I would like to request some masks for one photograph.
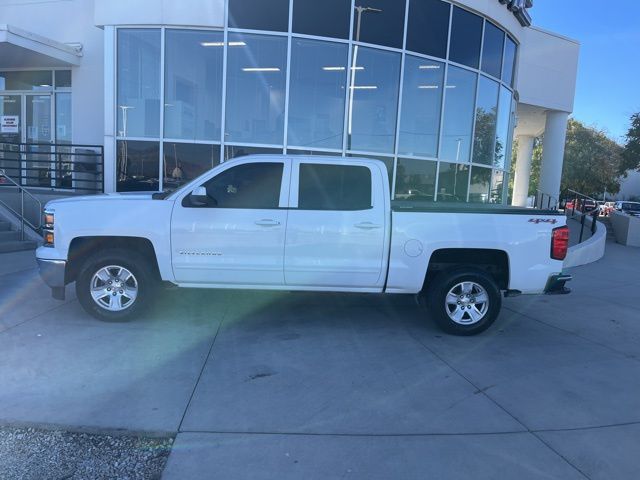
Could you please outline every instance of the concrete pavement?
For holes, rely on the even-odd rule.
[[[609,243],[604,260],[574,270],[573,294],[559,297],[521,297],[505,300],[503,313],[494,327],[479,337],[461,338],[444,335],[422,314],[411,298],[376,296],[261,292],[178,290],[165,291],[152,312],[130,324],[103,324],[84,315],[69,286],[66,303],[51,300],[28,255],[0,256],[0,424],[54,425],[74,429],[139,431],[178,434],[164,475],[164,479],[235,478],[555,478],[640,478],[640,316],[634,292],[640,287],[640,250]]]

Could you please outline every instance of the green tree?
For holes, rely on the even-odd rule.
[[[640,112],[635,114],[631,118],[631,125],[626,136],[626,141],[622,155],[622,161],[619,170],[619,174],[626,176],[626,172],[629,170],[636,170],[640,171]]]

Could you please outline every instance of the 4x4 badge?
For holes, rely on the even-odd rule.
[[[530,220],[529,218],[529,223],[536,223],[534,224],[546,223],[555,224],[559,222],[555,219],[545,219],[535,218],[531,218]]]

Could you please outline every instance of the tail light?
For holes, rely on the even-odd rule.
[[[557,260],[564,260],[566,257],[569,244],[569,229],[567,226],[564,226],[553,229],[552,233],[551,248],[551,258]]]

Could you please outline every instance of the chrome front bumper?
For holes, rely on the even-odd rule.
[[[57,299],[64,300],[65,284],[66,261],[60,260],[52,260],[37,258],[40,275],[43,280],[52,290],[52,296]]]

